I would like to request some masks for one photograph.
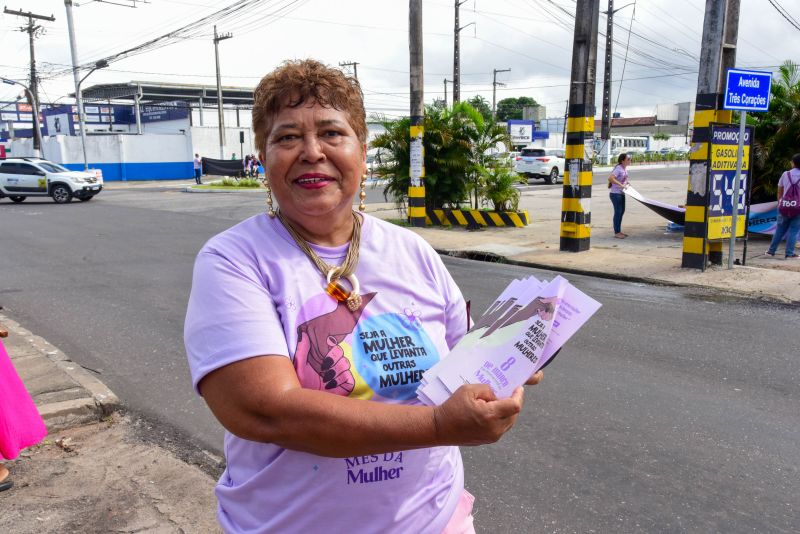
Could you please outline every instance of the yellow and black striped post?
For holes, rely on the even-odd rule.
[[[425,175],[424,158],[424,147],[423,143],[424,135],[424,127],[422,123],[422,117],[418,117],[419,124],[413,125],[414,119],[412,116],[412,125],[410,129],[411,164],[410,173],[410,179],[408,193],[408,211],[409,223],[414,227],[426,227],[425,192],[424,179]]]
[[[705,270],[708,260],[713,264],[722,264],[723,241],[708,241],[709,161],[711,123],[731,123],[732,112],[722,109],[724,86],[722,73],[735,65],[735,57],[739,9],[739,1],[717,0],[706,0],[701,48],[696,101],[688,182],[682,258],[682,267]]]
[[[426,223],[424,177],[425,177],[423,140],[424,136],[423,47],[422,20],[422,0],[409,0],[409,45],[410,67],[410,134],[409,145],[410,159],[408,199],[408,219],[412,227],[425,227]]]
[[[592,161],[586,157],[586,142],[591,146],[594,130],[594,106],[579,105],[570,105],[566,142],[566,163],[562,202],[562,211],[560,231],[560,250],[572,252],[587,251],[590,247],[591,210],[590,205],[592,189]]]
[[[718,109],[721,95],[717,93],[697,94],[695,107],[694,128],[692,138],[692,150],[690,154],[690,166],[687,195],[683,245],[682,267],[705,270],[706,260],[714,264],[722,264],[723,241],[707,241],[708,175],[708,159],[710,147],[710,124],[715,123],[731,123],[732,111]]]
[[[590,244],[592,175],[591,146],[594,130],[594,118],[595,110],[594,101],[597,51],[597,35],[599,19],[599,0],[578,0],[576,8],[570,91],[566,141],[565,176],[563,190],[560,232],[560,251],[579,252],[589,250]]]

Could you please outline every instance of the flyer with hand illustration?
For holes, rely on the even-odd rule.
[[[573,286],[560,275],[549,282],[543,282],[533,277],[522,280],[514,280],[489,307],[473,327],[446,357],[424,374],[417,392],[419,400],[427,405],[439,405],[448,399],[461,385],[483,383],[490,386],[498,398],[510,397],[515,389],[526,382],[535,372],[543,367],[555,354],[600,307],[599,303]]]

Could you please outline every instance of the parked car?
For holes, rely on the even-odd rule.
[[[22,202],[28,197],[38,197],[51,196],[56,203],[68,203],[75,197],[82,201],[90,200],[103,189],[102,177],[97,176],[93,173],[78,171],[71,171],[61,165],[39,158],[25,157],[0,160],[0,198],[7,197],[13,202]]]
[[[515,168],[516,172],[529,178],[543,178],[546,183],[550,184],[559,182],[559,177],[563,178],[565,166],[565,151],[562,149],[556,149],[532,147],[530,148],[523,148],[517,158]]]
[[[376,171],[385,167],[391,163],[391,155],[387,149],[383,148],[372,148],[367,151],[366,160],[368,172],[370,178],[376,178]]]

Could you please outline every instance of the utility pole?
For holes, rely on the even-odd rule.
[[[492,112],[492,118],[493,122],[496,122],[496,88],[498,85],[505,86],[505,83],[497,82],[496,79],[497,73],[502,72],[509,72],[512,70],[510,69],[493,69],[493,89]]]
[[[690,160],[682,257],[682,267],[705,270],[707,258],[712,264],[722,264],[723,241],[709,242],[707,238],[709,171],[707,161],[710,148],[710,123],[731,123],[732,111],[721,109],[725,81],[724,70],[735,66],[735,57],[740,6],[740,0],[706,0],[699,69],[694,122]]]
[[[38,85],[38,78],[36,72],[34,40],[43,28],[34,23],[34,19],[55,22],[54,16],[46,16],[34,14],[30,12],[14,11],[4,7],[4,13],[28,18],[28,26],[21,30],[29,33],[30,61],[30,82],[29,87],[33,118],[33,148],[35,155],[40,156],[42,152],[41,145],[41,135],[39,125],[39,108]]]
[[[599,18],[599,0],[577,0],[575,24],[566,141],[566,163],[560,231],[560,250],[570,252],[587,251],[590,247],[590,236],[591,214],[590,206],[592,179],[591,143],[593,138],[595,109],[594,98],[596,75],[597,40]]]
[[[422,10],[422,0],[409,0],[409,45],[410,67],[410,178],[408,196],[408,216],[411,226],[418,227],[424,227],[426,223],[424,176],[425,178],[424,157],[424,97],[423,88],[424,80],[423,57]]]
[[[611,87],[613,70],[612,65],[613,37],[613,24],[614,14],[618,11],[633,4],[627,4],[614,10],[614,0],[608,0],[608,7],[606,12],[607,18],[605,61],[603,93],[602,123],[601,128],[602,150],[603,164],[609,163],[611,150],[611,112],[610,108],[611,98]]]
[[[223,108],[223,98],[221,84],[220,66],[218,50],[218,44],[219,42],[232,37],[232,33],[218,34],[216,25],[214,25],[214,39],[213,37],[215,51],[216,69],[217,98],[218,110],[219,133],[220,153],[220,159],[225,159],[225,132]]]
[[[610,109],[611,95],[612,67],[613,33],[613,20],[615,11],[613,8],[613,0],[608,0],[608,5],[606,13],[607,17],[606,43],[603,94],[603,104],[602,115],[601,136],[602,142],[601,155],[603,164],[608,164],[610,160],[611,146],[611,113]]]
[[[447,109],[447,84],[448,82],[452,83],[452,81],[448,80],[446,78],[443,80],[444,88],[444,99],[445,109]]]
[[[455,11],[454,34],[454,53],[453,76],[453,103],[454,105],[460,101],[460,40],[459,36],[462,29],[474,24],[474,22],[468,24],[460,27],[459,10],[460,5],[464,4],[468,0],[455,0]]]
[[[341,67],[346,67],[351,66],[353,69],[354,78],[358,81],[357,68],[358,62],[340,62],[339,65]]]

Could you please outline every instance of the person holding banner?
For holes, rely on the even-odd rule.
[[[621,240],[629,236],[621,231],[621,224],[623,215],[625,211],[625,199],[624,190],[628,187],[629,183],[627,168],[631,162],[631,156],[625,153],[621,153],[618,158],[618,163],[608,178],[610,191],[609,196],[613,206],[614,212],[613,219],[614,237]]]
[[[786,259],[797,259],[798,256],[795,251],[795,247],[800,231],[800,208],[786,210],[780,206],[781,201],[788,200],[791,194],[792,201],[796,204],[799,198],[798,191],[800,187],[800,152],[792,157],[793,168],[783,174],[779,180],[777,196],[779,204],[776,228],[772,241],[766,254],[774,257],[780,243],[785,235],[786,241],[785,255]]]

